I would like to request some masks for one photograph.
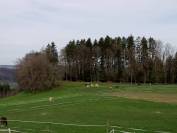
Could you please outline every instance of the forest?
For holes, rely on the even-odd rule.
[[[165,44],[160,41],[155,39],[152,37],[148,38],[144,37],[135,37],[131,35],[127,37],[118,37],[112,38],[108,36],[97,39],[93,41],[89,38],[88,39],[74,40],[70,41],[66,46],[61,52],[60,57],[60,63],[64,68],[64,75],[63,79],[73,81],[98,81],[105,82],[109,81],[116,82],[142,83],[169,83],[167,84],[177,83],[177,53],[175,53],[173,48],[169,44]]]

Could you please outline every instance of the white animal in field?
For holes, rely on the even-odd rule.
[[[90,88],[90,83],[85,83],[85,86],[88,88]]]
[[[91,85],[86,85],[87,88],[91,87],[89,86]]]
[[[95,87],[99,87],[99,83],[98,85],[96,82]]]
[[[49,97],[49,102],[55,101],[54,100],[54,98],[53,97]]]
[[[95,85],[91,83],[90,86],[91,87],[93,88],[94,86]]]

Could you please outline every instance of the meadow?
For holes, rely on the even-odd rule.
[[[135,85],[115,83],[99,83],[99,86],[95,87],[86,87],[84,82],[62,82],[60,86],[49,91],[38,93],[32,93],[22,92],[15,96],[6,98],[0,100],[0,116],[6,116],[8,119],[8,127],[15,131],[26,133],[97,133],[110,133],[113,128],[116,133],[177,133],[177,85],[148,85],[150,84],[142,85]],[[48,100],[52,97],[52,101]],[[0,131],[0,133],[6,133],[1,131]],[[2,126],[1,129],[5,129]]]

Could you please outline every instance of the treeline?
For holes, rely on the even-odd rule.
[[[33,92],[46,90],[51,89],[57,85],[59,79],[74,81],[98,81],[105,82],[109,81],[116,82],[143,83],[177,83],[177,53],[172,53],[173,49],[169,45],[165,45],[160,41],[158,41],[151,37],[150,38],[140,37],[135,38],[134,36],[124,37],[120,37],[112,38],[108,36],[93,41],[89,38],[88,39],[74,40],[69,42],[59,55],[56,46],[54,42],[48,45],[40,51],[27,53],[24,57],[17,62],[16,67],[16,77],[18,84],[20,90],[25,90]],[[1,89],[1,94],[7,93]]]
[[[7,83],[0,83],[0,98],[7,97],[8,96],[15,95],[16,94],[18,90],[12,89],[10,85]]]
[[[7,96],[10,91],[10,87],[9,84],[1,84],[0,82],[0,98],[3,97]]]
[[[124,37],[120,37],[112,38],[108,36],[107,37],[92,41],[89,37],[86,41],[85,39],[80,40],[76,40],[70,41],[67,45],[62,51],[60,58],[61,63],[64,67],[64,75],[63,80],[82,81],[101,81],[105,82],[108,81],[119,82],[142,83],[177,83],[177,53],[175,54],[171,53],[171,49],[170,49],[169,45],[163,45],[162,42],[158,41],[151,37],[150,38],[140,37],[135,38],[134,36]]]

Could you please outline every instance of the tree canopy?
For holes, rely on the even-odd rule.
[[[43,90],[50,89],[55,86],[56,82],[58,78],[58,70],[57,66],[58,62],[58,53],[56,47],[54,43],[47,45],[46,49],[42,51],[38,52],[31,52],[27,54],[26,55],[25,57],[19,60],[16,66],[16,70],[17,80],[18,83],[20,88],[24,90],[32,91],[33,92]]]
[[[74,40],[69,42],[63,50],[63,58],[65,63],[63,65],[65,68],[65,76],[63,77],[65,80],[69,80],[76,81],[74,80],[87,81],[103,81],[124,82],[139,83],[137,82],[146,83],[177,83],[176,76],[177,71],[176,62],[176,58],[173,54],[168,52],[169,51],[162,42],[156,40],[152,37],[148,38],[144,37],[135,37],[131,35],[127,37],[118,37],[112,38],[108,36],[104,38],[96,39],[93,42],[89,37],[88,39]]]

